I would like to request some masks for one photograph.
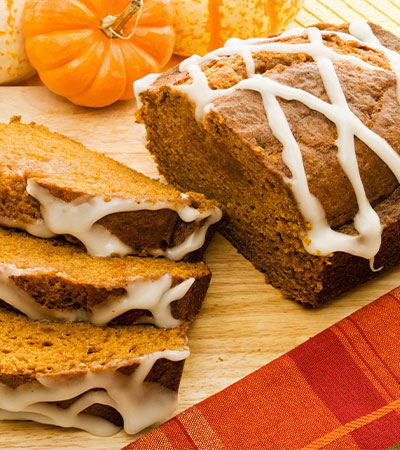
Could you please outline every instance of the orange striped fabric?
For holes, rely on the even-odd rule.
[[[178,415],[178,416],[129,445],[125,450],[349,450],[400,449],[400,289],[399,287],[291,351],[222,391]]]

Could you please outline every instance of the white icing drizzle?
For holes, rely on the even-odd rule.
[[[230,45],[214,51],[206,55],[202,58],[191,57],[183,61],[179,67],[181,71],[187,71],[193,80],[191,84],[187,84],[176,86],[176,89],[186,93],[195,104],[196,108],[196,118],[200,121],[209,110],[213,101],[223,96],[225,96],[239,89],[243,89],[245,84],[248,80],[260,76],[252,73],[252,67],[250,67],[251,72],[247,74],[248,78],[227,89],[210,89],[207,78],[198,64],[203,61],[219,59],[222,56],[229,56],[237,54],[242,55],[243,52],[257,52],[266,51],[278,53],[287,53],[291,54],[302,53],[308,54],[315,60],[324,56],[335,62],[345,61],[349,62],[358,67],[373,70],[384,70],[367,63],[356,57],[348,55],[342,55],[335,52],[321,43],[288,44],[276,42],[269,42],[257,44],[253,43],[255,39],[251,39],[249,44],[247,39],[236,45]],[[309,30],[301,29],[301,33]],[[249,66],[245,59],[246,68]],[[305,92],[298,89],[296,90],[300,92]]]
[[[177,261],[181,259],[187,254],[193,251],[193,250],[201,248],[205,240],[207,231],[210,226],[220,221],[222,217],[222,211],[218,208],[214,208],[209,215],[209,211],[201,214],[198,216],[197,221],[203,220],[204,218],[208,217],[202,226],[198,228],[192,233],[180,244],[174,247],[167,249],[164,253],[167,258],[174,261]]]
[[[14,389],[0,382],[0,420],[31,420],[42,423],[82,429],[99,436],[108,436],[117,432],[120,428],[103,418],[82,412],[88,407],[96,403],[110,406],[119,412],[123,419],[125,431],[129,434],[134,434],[146,427],[169,418],[177,406],[178,394],[154,382],[146,382],[145,379],[158,359],[167,359],[171,361],[180,361],[186,359],[189,355],[189,350],[185,348],[180,350],[168,350],[156,352],[121,363],[117,361],[114,368],[101,368],[93,367],[84,374],[74,375],[42,375],[37,377],[37,382],[26,383]],[[117,371],[117,367],[128,366],[135,363],[139,365],[131,375],[125,375]],[[84,394],[69,407],[64,409],[50,402],[58,402],[71,399]],[[103,390],[87,392],[93,389]]]
[[[26,231],[30,234],[43,238],[50,238],[55,236],[55,234],[51,232],[45,225],[43,219],[38,219],[31,223],[28,223],[13,219],[4,216],[0,216],[0,225],[11,228],[17,228],[22,229]]]
[[[104,302],[94,307],[92,311],[86,311],[82,309],[50,309],[39,304],[26,292],[17,286],[11,277],[46,273],[45,269],[38,268],[32,269],[19,269],[12,265],[1,265],[0,270],[0,298],[7,303],[33,320],[53,320],[67,322],[86,321],[98,326],[104,326],[115,318],[128,311],[136,309],[151,311],[152,317],[144,316],[139,323],[150,323],[163,328],[173,328],[180,325],[180,321],[174,318],[171,311],[171,303],[184,297],[195,281],[193,277],[187,279],[172,288],[172,278],[171,274],[166,274],[157,279],[147,280],[137,276],[126,284],[126,294],[117,298],[112,296]]]
[[[136,97],[137,105],[138,109],[142,108],[142,103],[140,99],[139,95],[136,95],[136,91],[142,92],[145,90],[158,79],[161,74],[157,73],[152,73],[147,75],[141,79],[135,81],[133,85]]]
[[[248,49],[246,49],[242,51],[240,55],[244,61],[246,66],[246,70],[249,77],[254,76],[255,72],[255,65],[253,57],[251,51]]]
[[[172,278],[170,274],[166,274],[157,280],[138,281],[129,283],[126,288],[127,294],[123,297],[115,301],[107,302],[103,305],[99,305],[91,314],[90,321],[96,325],[105,325],[113,319],[127,311],[134,309],[139,309],[148,310],[153,314],[151,319],[146,318],[147,323],[152,323],[159,327],[168,328],[173,328],[180,325],[180,321],[172,317],[171,304],[172,302],[183,298],[195,281],[193,277],[186,280],[172,288]]]
[[[149,253],[155,256],[163,255],[172,260],[182,259],[186,254],[198,249],[203,245],[208,228],[221,219],[222,213],[219,208],[214,207],[201,213],[196,209],[186,205],[176,207],[173,202],[165,201],[159,201],[154,203],[139,199],[130,199],[113,197],[109,198],[98,196],[93,197],[81,196],[70,202],[66,202],[54,196],[46,189],[33,180],[27,180],[27,192],[41,204],[41,212],[43,220],[35,226],[20,223],[18,228],[23,228],[35,235],[41,236],[49,235],[66,234],[74,236],[82,242],[91,256],[105,257],[115,254],[121,256],[125,256],[134,252],[131,248],[96,222],[105,216],[116,213],[144,210],[152,210],[171,209],[176,211],[183,222],[199,222],[206,219],[202,225],[186,238],[184,242],[165,251],[158,249],[149,249]]]
[[[301,28],[290,30],[277,37],[268,39],[229,40],[223,48],[214,51],[203,57],[194,56],[180,63],[180,71],[187,71],[192,79],[191,84],[176,85],[175,89],[185,93],[194,102],[197,121],[201,121],[212,108],[215,100],[238,89],[254,90],[261,95],[272,132],[283,145],[283,159],[293,175],[284,180],[290,185],[304,217],[311,227],[303,239],[304,246],[309,253],[320,255],[328,255],[334,252],[341,251],[369,259],[373,270],[373,258],[380,249],[382,228],[378,216],[368,201],[360,176],[355,152],[354,141],[355,135],[369,146],[390,168],[400,183],[400,157],[386,141],[363,124],[349,108],[332,62],[346,61],[358,67],[373,71],[384,71],[384,69],[372,65],[355,56],[339,54],[324,44],[322,36],[333,33],[346,40],[358,41],[384,53],[387,57],[398,81],[397,90],[400,100],[400,55],[382,46],[367,23],[355,23],[350,26],[350,34],[328,31],[321,31],[316,28]],[[321,202],[310,193],[300,149],[292,133],[277,97],[301,102],[311,109],[320,112],[337,125],[337,134],[338,160],[352,185],[357,199],[359,210],[354,219],[354,225],[359,235],[352,236],[332,230],[328,224]],[[308,54],[316,63],[330,101],[328,103],[300,89],[287,86],[255,73],[251,53],[263,51],[291,54],[300,53]],[[205,61],[216,60],[227,55],[240,55],[244,59],[248,77],[229,89],[211,89],[199,64]],[[275,42],[279,37],[304,36],[309,38],[309,43],[293,44]],[[137,86],[136,93],[137,97],[152,84],[149,79]]]

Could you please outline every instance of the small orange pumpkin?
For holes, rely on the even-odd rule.
[[[175,35],[173,27],[173,10],[168,0],[26,0],[23,16],[23,29],[26,39],[26,49],[30,62],[37,71],[44,84],[52,91],[67,98],[74,103],[85,106],[98,107],[109,105],[120,99],[124,100],[134,98],[133,82],[151,72],[158,72],[170,59],[174,47]]]

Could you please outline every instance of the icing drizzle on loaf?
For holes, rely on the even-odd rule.
[[[186,359],[189,355],[189,350],[185,348],[180,350],[167,350],[156,352],[124,362],[115,361],[115,367],[108,368],[100,367],[94,367],[82,374],[66,374],[44,375],[38,376],[36,381],[20,385],[14,389],[0,382],[0,420],[28,420],[65,427],[72,427],[82,429],[96,435],[108,436],[117,432],[120,428],[103,418],[82,411],[94,404],[108,405],[116,410],[123,417],[125,431],[129,434],[134,434],[148,426],[167,419],[173,412],[177,406],[178,394],[156,383],[144,381],[157,361],[161,359],[166,359],[177,362]],[[130,376],[117,371],[119,367],[128,366],[133,364],[139,364]],[[79,396],[67,409],[57,406],[55,402],[73,399]]]
[[[185,93],[194,102],[197,121],[201,121],[212,108],[214,100],[240,89],[257,91],[261,96],[270,127],[274,135],[283,145],[283,160],[291,172],[291,177],[287,177],[283,180],[290,185],[301,212],[310,228],[303,237],[303,243],[309,254],[326,255],[340,251],[368,259],[373,271],[373,260],[380,248],[382,228],[379,217],[369,202],[362,182],[356,157],[354,139],[358,138],[362,141],[385,162],[400,183],[400,157],[386,141],[363,124],[349,108],[333,63],[342,61],[346,61],[358,67],[374,71],[383,71],[384,69],[372,65],[355,56],[337,53],[325,45],[323,39],[323,34],[335,34],[343,40],[351,40],[359,42],[385,54],[397,79],[397,94],[400,103],[400,55],[382,46],[367,23],[358,22],[350,25],[350,34],[330,31],[322,31],[316,28],[298,28],[286,31],[276,38],[251,39],[243,41],[239,39],[230,39],[225,46],[202,57],[195,55],[181,63],[180,72],[186,71],[192,79],[192,83],[173,86],[178,90]],[[287,100],[297,100],[313,110],[320,112],[336,125],[338,137],[336,143],[338,149],[337,157],[354,190],[358,205],[358,211],[354,219],[354,225],[358,235],[349,235],[333,230],[328,224],[323,207],[317,198],[310,192],[301,152],[277,97]],[[286,54],[303,53],[312,57],[318,69],[330,102],[330,104],[303,90],[287,86],[256,73],[252,52],[266,51]],[[227,89],[210,89],[206,76],[201,69],[200,63],[231,55],[240,55],[245,63],[248,78]],[[303,36],[308,38],[309,42],[300,44],[289,44],[275,41],[288,36]],[[150,77],[135,86],[136,97],[150,86],[154,79]]]

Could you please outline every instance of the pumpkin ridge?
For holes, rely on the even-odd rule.
[[[74,94],[74,96],[80,95],[88,89],[94,82],[97,76],[99,70],[101,66],[102,62],[101,62],[105,52],[104,45],[102,41],[95,41],[88,51],[87,53],[91,52],[101,45],[103,49],[101,57],[96,58],[99,62],[95,67],[91,66],[91,72],[93,72],[93,76],[91,80],[86,85],[82,85],[80,91]],[[43,81],[45,85],[50,87],[52,91],[59,95],[66,96],[71,94],[64,93],[65,88],[60,89],[56,88],[52,82],[47,82]],[[61,70],[65,67],[69,65],[75,60],[82,58],[83,60],[83,54],[78,58],[74,58],[68,63],[51,70]],[[51,71],[45,70],[40,75],[41,79],[42,75],[47,81],[47,76],[44,75]],[[90,56],[86,56],[87,59]],[[77,67],[79,68],[79,64]]]
[[[133,87],[133,82],[131,82],[127,68],[129,63],[129,61],[127,61],[125,52],[123,52],[120,48],[121,59],[125,69],[126,78],[125,83],[125,88],[123,94],[122,93],[121,98],[123,101]],[[127,42],[123,43],[126,44],[126,43]],[[132,86],[129,85],[131,84]]]
[[[96,6],[95,2],[94,2],[90,0],[75,0],[76,3],[76,1],[82,5],[88,10],[89,10],[94,17],[98,18],[101,14],[100,9],[97,9]]]
[[[30,38],[26,41],[27,50],[29,51],[30,57],[32,64],[36,66],[41,70],[50,70],[70,63],[73,59],[77,59],[84,52],[88,51],[95,42],[94,30],[90,29],[84,29],[80,30],[74,30],[72,34],[77,34],[77,31],[82,32],[87,32],[86,36],[82,36],[80,40],[85,46],[75,50],[78,52],[73,56],[69,55],[68,59],[54,60],[52,55],[47,53],[47,60],[41,60],[39,65],[33,50],[39,42],[43,45],[43,40],[51,40],[56,35],[61,35],[64,33],[70,34],[69,30],[65,31],[57,31],[47,34],[38,35]],[[89,40],[92,41],[89,46]]]
[[[98,69],[92,83],[86,87],[83,93],[68,96],[68,99],[74,103],[82,104],[84,106],[92,106],[88,100],[88,96],[91,90],[93,90],[95,83],[100,79],[99,74],[107,61],[107,57],[111,63],[113,59],[110,53],[114,56],[114,60],[125,66],[125,62],[123,60],[123,54],[119,46],[116,42],[113,43],[114,40],[109,40],[110,43],[109,48],[104,48],[103,56],[101,64]],[[119,90],[121,92],[116,92],[112,95],[116,98],[113,98],[109,103],[107,100],[107,104],[113,103],[119,99],[125,93],[125,89],[127,77],[126,73],[124,73],[124,80],[120,82],[122,86]],[[100,100],[101,96],[95,95],[96,101]],[[118,58],[115,53],[116,49],[120,54]],[[114,52],[111,48],[111,45],[115,45]],[[114,71],[111,67],[106,72]],[[115,89],[115,85],[114,83],[114,91]],[[105,94],[105,91],[102,92]],[[82,97],[83,94],[84,100]],[[86,105],[83,103],[84,101]]]
[[[124,60],[125,67],[129,67],[126,72],[127,73],[126,84],[124,92],[122,96],[121,95],[121,100],[129,99],[129,95],[133,88],[134,77],[130,77],[129,61],[127,61],[127,46],[129,45],[131,52],[135,52],[141,58],[145,58],[143,59],[155,69],[153,70],[158,70],[159,66],[157,62],[149,53],[144,50],[140,48],[140,46],[135,43],[129,41],[124,43],[125,52],[122,52],[122,56]]]
[[[48,29],[49,31],[62,31],[78,29],[85,27],[92,29],[96,29],[98,25],[99,21],[98,17],[79,0],[60,0],[56,1],[52,0],[42,0],[30,3],[36,3],[34,8],[25,6],[22,22],[23,32],[27,38],[38,33],[38,26],[42,29]],[[70,6],[70,11],[66,11],[58,6],[63,5]],[[55,16],[50,22],[48,11],[51,10]],[[80,19],[76,24],[73,19],[78,17]],[[73,6],[77,7],[78,11],[73,11]]]
[[[81,9],[83,15],[86,15],[88,19],[98,19],[96,12],[93,8],[93,4],[92,3],[88,4],[83,0],[68,0],[70,4],[71,3],[77,6]],[[57,1],[61,1],[63,0],[59,0]]]
[[[143,53],[152,58],[157,71],[159,71],[170,59],[166,57],[161,59],[160,51],[158,46],[152,46],[152,48],[145,47],[142,45],[146,35],[153,30],[156,35],[160,35],[160,39],[164,39],[167,32],[167,27],[162,28],[156,27],[138,27],[137,31],[133,37],[128,42],[133,45],[139,48]],[[142,29],[145,32],[142,36],[141,34]],[[168,55],[169,51],[165,51],[165,54]],[[153,50],[157,54],[153,55]]]
[[[128,44],[134,52],[138,53],[139,57],[144,58],[148,60],[150,60],[150,64],[153,66],[155,71],[159,70],[160,69],[160,65],[155,57],[154,57],[145,49],[141,47],[141,45],[136,42],[137,41],[133,42],[127,41],[129,42],[125,42],[125,44]],[[125,54],[124,57],[125,59]]]
[[[87,28],[83,28],[82,25],[77,25],[76,27],[72,26],[69,26],[65,28],[61,28],[54,30],[52,30],[46,33],[41,33],[41,35],[46,35],[59,32],[75,32],[81,30],[83,30],[94,31],[98,29],[96,27],[88,26]],[[32,38],[30,37],[32,36],[27,36],[28,39]],[[35,36],[38,36],[40,34],[35,34]]]

